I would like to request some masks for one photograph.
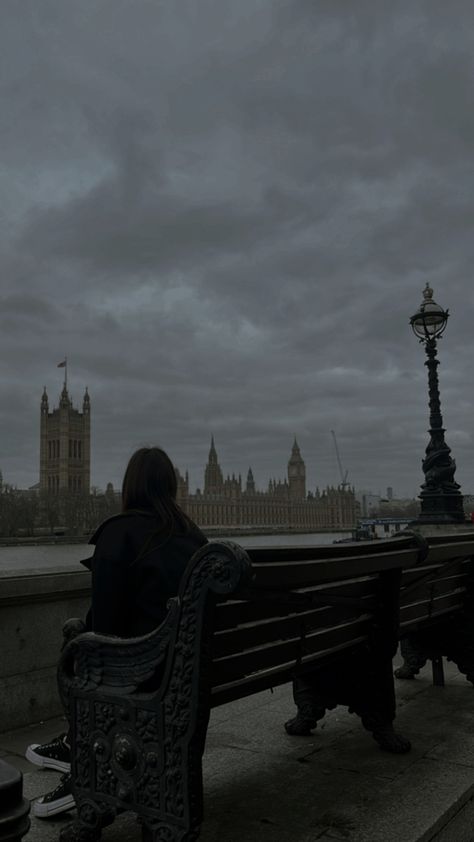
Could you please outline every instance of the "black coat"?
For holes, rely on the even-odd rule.
[[[182,575],[189,560],[196,550],[206,543],[207,539],[197,526],[191,523],[189,531],[176,529],[166,541],[159,533],[159,522],[152,512],[126,512],[110,518],[101,525],[89,541],[95,548],[93,556],[82,563],[92,571],[92,604],[87,620],[87,626],[96,632],[126,637],[142,635],[156,628],[166,616],[168,599],[177,594]]]

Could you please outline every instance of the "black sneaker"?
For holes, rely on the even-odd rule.
[[[64,733],[57,737],[49,743],[41,745],[39,744],[33,744],[28,747],[25,756],[27,760],[34,764],[43,768],[48,768],[63,772],[69,772],[71,767],[70,758],[70,748],[66,740],[66,734]]]
[[[70,773],[62,775],[60,783],[54,790],[38,799],[33,805],[32,811],[35,816],[41,818],[46,818],[69,810],[75,807],[75,801],[72,792],[72,778]]]

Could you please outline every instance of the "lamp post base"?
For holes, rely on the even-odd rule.
[[[421,511],[417,521],[420,523],[442,523],[446,524],[455,523],[462,523],[466,522],[466,517],[463,506],[463,495],[456,491],[452,493],[429,493],[424,492],[420,495],[421,507]]]

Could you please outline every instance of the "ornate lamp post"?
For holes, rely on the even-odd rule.
[[[420,342],[424,344],[427,356],[425,363],[428,369],[430,421],[430,439],[422,465],[425,478],[420,495],[421,511],[418,522],[425,523],[455,523],[464,522],[463,497],[460,491],[460,486],[454,479],[456,465],[450,454],[450,449],[445,441],[443,423],[441,412],[437,368],[439,364],[437,357],[437,340],[444,332],[449,314],[447,310],[443,310],[433,299],[433,291],[427,282],[423,295],[424,299],[418,311],[411,317],[410,322],[414,332]]]

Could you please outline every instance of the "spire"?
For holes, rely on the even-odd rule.
[[[288,464],[288,475],[290,495],[292,499],[299,499],[301,500],[306,498],[306,472],[304,460],[302,458],[298,444],[295,436],[291,454]]]
[[[223,486],[223,475],[219,464],[214,442],[214,438],[212,435],[211,440],[211,445],[209,453],[208,461],[205,472],[204,492],[214,494],[219,493]]]
[[[250,494],[254,494],[256,489],[255,488],[255,483],[253,473],[251,467],[249,467],[247,475],[246,486],[246,492]]]
[[[290,460],[291,463],[299,463],[303,462],[301,454],[300,449],[295,436],[294,441],[292,448]]]
[[[211,444],[209,453],[209,457],[208,459],[209,463],[213,462],[217,463],[218,459],[217,458],[217,453],[215,447],[213,434],[211,437]]]
[[[46,386],[45,385],[41,400],[41,413],[42,423],[47,420],[47,418],[49,411],[49,407],[48,398],[46,390]]]
[[[297,442],[296,436],[295,434],[294,441],[292,448],[292,456],[295,456],[301,458],[301,455],[299,446]]]
[[[68,392],[66,382],[65,382],[61,393],[59,405],[61,409],[62,408],[68,407],[72,404],[71,403]]]

